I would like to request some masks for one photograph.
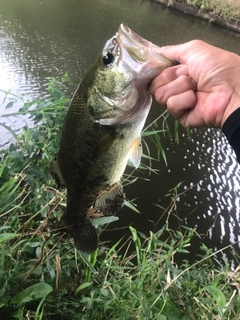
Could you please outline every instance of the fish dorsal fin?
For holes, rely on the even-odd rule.
[[[95,203],[95,207],[104,215],[110,215],[114,214],[123,207],[124,203],[124,197],[123,190],[122,186],[120,182],[119,182],[115,184],[108,190],[103,192],[97,199]]]
[[[130,150],[129,156],[129,160],[131,161],[135,168],[136,168],[140,165],[142,153],[142,148],[141,137],[139,136],[133,143]]]
[[[50,170],[51,174],[53,177],[58,187],[66,188],[65,183],[60,170],[58,162],[58,156],[56,153],[50,165]]]

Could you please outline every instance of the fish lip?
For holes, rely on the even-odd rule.
[[[118,32],[116,36],[117,40],[120,44],[122,46],[127,50],[130,55],[136,62],[141,63],[145,62],[147,57],[147,48],[152,44],[134,32],[126,25],[122,23],[119,28]]]
[[[158,46],[140,36],[130,29],[127,25],[122,23],[121,25],[120,23],[119,29],[116,35],[116,39],[123,48],[128,52],[132,59],[133,59],[138,63],[143,64],[148,60],[150,56],[155,56],[155,59],[161,61],[161,65],[165,64],[166,66],[170,66],[171,64],[170,60],[165,57],[161,54],[161,48]]]
[[[141,45],[145,46],[147,45],[151,45],[153,44],[149,41],[140,36],[130,29],[127,25],[122,23],[123,24],[120,24],[119,30],[118,32],[123,34],[126,38],[134,43],[136,43],[136,45]]]

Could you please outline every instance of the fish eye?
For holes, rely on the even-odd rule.
[[[103,64],[108,67],[108,66],[112,65],[112,64],[114,61],[114,57],[112,53],[108,52],[106,53],[102,56],[102,58]]]

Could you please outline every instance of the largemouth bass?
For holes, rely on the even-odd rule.
[[[89,212],[99,212],[104,215],[114,214],[123,206],[124,200],[123,189],[120,180],[129,159],[136,168],[140,164],[142,152],[141,139],[141,132],[150,109],[152,98],[147,89],[150,81],[164,69],[175,63],[162,56],[159,52],[159,47],[144,39],[135,33],[126,26],[121,24],[118,31],[105,45],[101,54],[96,62],[86,74],[77,89],[70,104],[63,126],[60,148],[52,165],[52,170],[59,183],[67,187],[67,207],[62,219],[67,231],[74,239],[75,245],[78,250],[89,253],[96,250],[98,242],[97,232],[89,218]]]

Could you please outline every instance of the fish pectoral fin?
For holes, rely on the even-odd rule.
[[[97,199],[95,203],[95,207],[104,215],[110,215],[114,214],[122,208],[124,204],[124,197],[123,190],[122,186],[120,182],[119,182],[115,184],[108,190],[103,192]]]
[[[133,143],[130,150],[129,156],[129,160],[131,161],[135,168],[136,168],[140,165],[142,153],[142,148],[141,137],[138,137]]]
[[[65,188],[66,186],[60,170],[58,162],[58,156],[56,153],[52,161],[51,160],[50,169],[51,174],[55,181],[58,187]]]

